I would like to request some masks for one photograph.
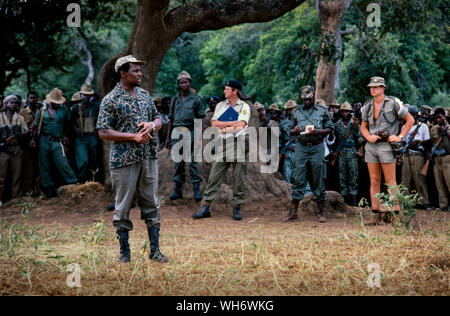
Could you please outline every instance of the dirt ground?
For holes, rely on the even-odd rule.
[[[140,250],[147,239],[146,227],[140,217],[138,206],[130,211],[135,230],[130,235],[133,269],[117,272],[118,243],[114,236],[112,213],[105,209],[113,200],[103,193],[101,186],[92,186],[87,191],[61,192],[60,197],[47,200],[26,198],[9,202],[0,209],[0,220],[8,225],[23,224],[38,230],[45,229],[40,238],[48,238],[48,247],[53,251],[60,251],[60,257],[70,258],[87,257],[93,255],[93,249],[105,259],[102,268],[89,262],[84,268],[90,271],[81,290],[75,291],[67,288],[64,284],[66,272],[60,267],[54,269],[28,266],[28,274],[23,272],[25,262],[38,262],[38,255],[30,259],[26,253],[0,256],[0,263],[5,274],[0,279],[0,295],[177,295],[260,295],[342,294],[357,295],[389,294],[412,295],[449,295],[448,213],[418,211],[414,227],[423,232],[438,232],[441,244],[430,241],[429,252],[433,257],[424,256],[424,267],[435,261],[439,271],[427,277],[424,289],[412,272],[404,276],[403,282],[411,285],[389,289],[386,285],[384,292],[365,291],[366,270],[362,269],[355,280],[350,274],[345,280],[351,284],[359,284],[359,289],[338,286],[332,290],[326,287],[323,279],[331,276],[317,274],[321,268],[332,269],[337,264],[345,267],[345,262],[355,258],[348,268],[362,260],[355,247],[359,247],[362,239],[364,248],[378,238],[384,246],[369,255],[375,257],[391,252],[393,257],[397,257],[397,251],[393,245],[397,241],[392,224],[367,228],[361,227],[361,216],[367,220],[369,211],[351,207],[341,211],[331,208],[328,214],[328,223],[319,223],[315,214],[310,209],[300,210],[298,220],[288,223],[279,222],[288,212],[289,201],[285,198],[272,198],[261,201],[247,203],[242,209],[243,221],[235,221],[231,218],[232,210],[229,205],[221,203],[213,205],[211,219],[193,220],[190,216],[201,207],[188,193],[183,200],[173,201],[161,196],[161,250],[172,262],[161,268],[151,263],[148,269],[159,275],[149,275],[147,270],[148,254]],[[298,270],[293,278],[297,280],[301,275],[303,279],[294,286],[292,277],[286,271],[297,266],[304,256],[316,260],[310,253],[321,252],[317,242],[324,244],[323,253],[333,253],[340,258],[325,262],[319,261],[307,266],[311,273],[306,275],[306,270]],[[110,237],[102,243],[94,246],[83,244],[79,231],[85,235],[91,226],[104,220],[105,233]],[[413,258],[420,248],[414,249],[418,239],[405,235],[405,258]],[[136,287],[125,288],[113,280],[135,278],[138,264],[142,274]],[[150,290],[145,283],[148,278],[156,278],[161,285]],[[400,274],[393,268],[398,266],[400,257],[385,265],[387,270],[392,263],[392,278]],[[254,262],[248,272],[244,268],[249,252]],[[234,274],[242,272],[241,283],[235,283]],[[242,264],[236,268],[236,258],[241,258]],[[55,279],[55,285],[49,286],[48,279]],[[112,280],[108,279],[112,273],[119,273]],[[23,277],[17,278],[17,271],[21,271]],[[348,256],[341,259],[341,255],[348,251]],[[365,240],[357,236],[371,236]]]

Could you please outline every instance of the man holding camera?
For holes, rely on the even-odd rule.
[[[361,135],[368,141],[365,147],[365,160],[368,165],[370,180],[370,190],[372,213],[372,220],[366,225],[375,225],[379,224],[386,214],[382,214],[379,203],[379,199],[375,196],[381,191],[381,171],[382,169],[387,186],[393,186],[397,185],[396,178],[396,162],[391,145],[391,143],[402,142],[414,124],[414,118],[408,113],[408,109],[404,107],[393,97],[385,96],[384,92],[386,88],[384,77],[372,77],[368,86],[373,99],[367,102],[362,109]],[[397,135],[399,130],[400,118],[406,121],[399,135]],[[398,213],[400,209],[399,205],[394,205],[394,213]],[[392,195],[396,192],[390,192]]]

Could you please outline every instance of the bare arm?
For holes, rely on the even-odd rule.
[[[416,122],[410,113],[406,113],[408,114],[405,116],[405,121],[406,121],[399,136],[394,135],[390,135],[388,139],[389,142],[402,142],[402,138],[399,137],[402,136],[404,140],[406,137],[406,136],[414,124]]]
[[[360,128],[361,134],[367,141],[371,143],[375,143],[375,142],[382,137],[375,135],[371,135],[368,128],[368,122],[364,121],[361,122],[361,126]]]
[[[100,129],[99,132],[99,137],[102,139],[116,142],[133,141],[139,143],[145,143],[152,137],[148,134],[132,133],[124,133],[111,129]]]

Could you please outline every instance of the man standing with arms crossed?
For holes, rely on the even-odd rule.
[[[199,219],[211,216],[210,206],[216,197],[228,169],[231,165],[233,169],[232,175],[233,179],[233,196],[231,201],[233,208],[233,220],[241,220],[240,207],[244,200],[244,184],[247,174],[248,160],[246,156],[244,161],[239,161],[239,155],[236,155],[239,138],[229,135],[234,138],[234,145],[233,149],[234,161],[228,161],[230,153],[226,151],[230,148],[223,148],[223,154],[220,154],[213,163],[207,185],[204,192],[202,209],[191,216],[195,219]],[[217,104],[211,123],[211,127],[218,128],[221,134],[235,134],[244,129],[248,124],[250,117],[250,108],[247,103],[241,100],[241,93],[242,87],[241,83],[235,80],[230,80],[225,85],[224,93],[226,100]]]
[[[380,191],[382,169],[387,186],[393,186],[397,185],[396,178],[396,162],[390,142],[402,142],[414,124],[414,118],[408,113],[408,109],[399,104],[393,97],[383,95],[386,88],[384,77],[372,77],[368,86],[373,99],[369,101],[363,106],[362,111],[361,134],[368,142],[365,146],[365,160],[368,165],[370,180],[370,190],[372,213],[372,220],[367,223],[367,225],[377,225],[383,217],[380,209],[379,200],[376,196]],[[401,133],[398,135],[400,119],[404,119],[406,122],[402,129]],[[399,205],[394,205],[394,212],[398,213],[400,209]],[[396,192],[390,192],[392,195]]]
[[[160,262],[167,262],[168,260],[159,250],[160,212],[160,206],[158,202],[158,156],[156,135],[153,131],[161,128],[160,115],[157,111],[152,99],[148,92],[140,87],[142,75],[141,66],[144,62],[129,55],[118,59],[115,64],[115,71],[119,81],[113,90],[103,99],[97,123],[100,138],[111,141],[110,156],[110,165],[112,185],[115,192],[115,212],[113,218],[113,224],[116,228],[120,244],[120,255],[119,262],[130,262],[129,231],[134,228],[129,216],[134,194],[136,193],[141,212],[141,219],[145,220],[147,226],[150,242],[150,259]]]

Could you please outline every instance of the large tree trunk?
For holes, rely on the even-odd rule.
[[[342,20],[345,13],[353,0],[336,0],[332,2],[325,0],[316,0],[316,8],[318,13],[322,36],[322,42],[320,59],[316,75],[316,99],[323,99],[327,104],[333,102],[336,98],[339,87],[338,75],[340,62],[342,55],[341,26]]]
[[[140,59],[144,60],[148,63],[143,66],[144,79],[141,86],[152,93],[159,68],[166,53],[174,41],[184,32],[199,32],[205,30],[215,30],[238,24],[252,22],[265,22],[277,18],[302,4],[306,0],[272,0],[268,1],[248,0],[220,2],[212,1],[194,1],[168,10],[170,0],[138,0],[138,8],[134,24],[128,44],[124,51],[113,57],[104,64],[98,76],[98,89],[101,96],[107,94],[116,84],[114,73],[114,63],[119,57],[131,54]]]

